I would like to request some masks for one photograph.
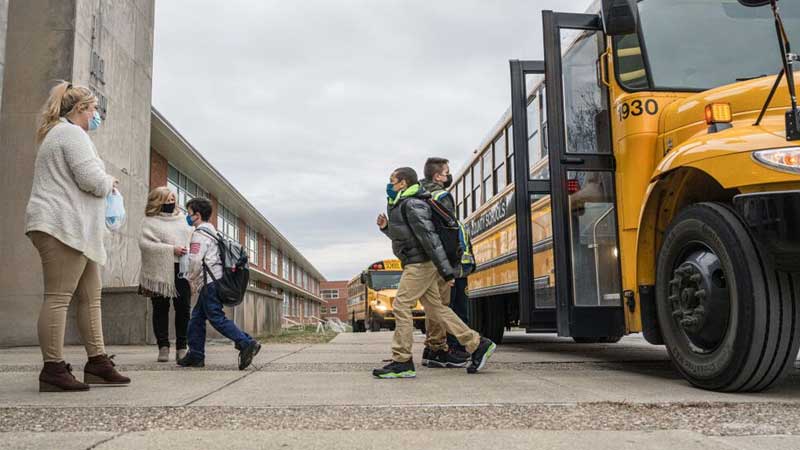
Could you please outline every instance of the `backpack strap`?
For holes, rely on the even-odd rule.
[[[214,276],[206,262],[203,256],[202,261],[204,284],[208,284],[207,281],[207,276],[210,276],[215,283],[217,280]],[[220,240],[219,232],[216,236],[208,230],[204,228],[197,228],[194,232],[200,231],[212,238],[216,242],[219,250],[219,238]],[[221,261],[224,268],[224,255],[219,251]]]

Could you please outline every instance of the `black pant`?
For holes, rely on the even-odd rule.
[[[177,278],[178,269],[178,264],[175,264],[175,284],[178,296],[172,299],[158,296],[152,297],[153,313],[152,317],[153,321],[153,329],[157,342],[158,347],[170,347],[169,334],[169,316],[170,300],[173,302],[175,313],[176,349],[187,349],[187,331],[190,314],[190,303],[191,289],[187,280]]]
[[[464,323],[468,323],[467,298],[466,290],[468,278],[456,278],[454,286],[451,289],[450,304],[449,306]],[[448,334],[447,339],[448,347],[452,347],[461,351],[465,351],[465,349],[453,335]]]

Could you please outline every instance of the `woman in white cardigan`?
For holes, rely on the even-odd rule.
[[[106,172],[104,164],[87,132],[98,128],[102,120],[96,110],[97,100],[88,88],[61,81],[51,91],[41,115],[36,139],[40,144],[35,162],[32,190],[26,210],[26,233],[40,254],[44,277],[44,301],[38,318],[38,335],[45,366],[39,376],[40,391],[81,391],[89,389],[89,384],[129,384],[130,379],[119,374],[105,352],[101,319],[101,267],[107,261],[103,241],[105,231],[105,199],[119,183]],[[84,384],[76,380],[62,355],[67,311],[74,294],[76,304],[78,327],[89,360],[84,367]]]
[[[159,350],[157,361],[166,363],[169,359],[169,309],[171,300],[175,309],[176,361],[185,355],[187,346],[187,329],[190,313],[191,290],[187,280],[179,277],[179,266],[180,258],[187,253],[192,231],[185,218],[176,207],[176,196],[166,187],[159,187],[150,192],[142,225],[142,235],[140,241],[140,247],[142,258],[142,267],[140,273],[140,294],[151,298],[153,309],[152,317],[153,329]]]

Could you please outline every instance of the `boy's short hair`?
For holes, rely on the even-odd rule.
[[[432,180],[434,175],[441,173],[444,169],[444,165],[449,164],[449,160],[444,158],[436,157],[431,157],[427,159],[424,168],[424,177],[428,180]]]
[[[418,183],[418,177],[416,172],[413,168],[407,167],[402,167],[394,170],[392,174],[399,181],[406,181],[407,186],[411,186]]]
[[[200,214],[202,220],[205,222],[209,221],[211,217],[213,209],[213,206],[210,200],[202,197],[196,197],[189,200],[186,204],[187,209],[191,208],[194,213]]]

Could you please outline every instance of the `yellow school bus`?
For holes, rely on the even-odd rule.
[[[395,329],[395,318],[393,312],[393,306],[403,269],[400,261],[396,259],[389,259],[373,263],[348,283],[348,314],[351,319],[351,324],[354,332],[379,331],[383,328],[387,328],[391,330]],[[424,323],[425,313],[419,301],[412,311],[414,323],[417,328],[424,329]]]
[[[580,342],[616,342],[625,334],[641,332],[651,344],[664,345],[680,373],[696,387],[722,391],[761,391],[779,381],[792,367],[800,345],[800,124],[794,86],[800,79],[793,73],[788,43],[800,48],[800,2],[757,0],[602,0],[583,14],[542,12],[544,61],[510,61],[512,106],[479,147],[451,188],[460,214],[472,238],[477,267],[469,279],[470,325],[499,342],[507,325],[517,325],[531,332],[553,332]]]

